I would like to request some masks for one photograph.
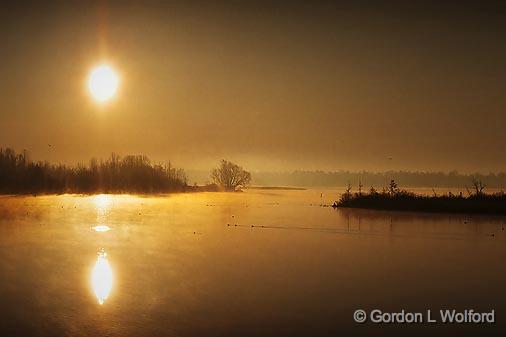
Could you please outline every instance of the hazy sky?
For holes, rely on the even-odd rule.
[[[191,169],[208,169],[222,158],[231,159],[253,170],[321,169],[382,170],[392,169],[482,171],[506,171],[506,4],[478,1],[473,3],[440,1],[373,2],[353,1],[353,5],[328,2],[171,2],[105,2],[62,2],[49,5],[24,3],[0,9],[0,145],[29,150],[33,158],[70,163],[106,156],[113,151],[123,155],[142,153],[157,161],[171,160],[178,166]],[[113,101],[100,105],[91,99],[86,87],[88,71],[105,60],[119,72],[121,79],[118,94]]]

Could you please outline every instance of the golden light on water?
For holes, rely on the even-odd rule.
[[[104,102],[112,98],[116,93],[118,88],[119,82],[119,78],[115,71],[111,67],[107,65],[101,65],[94,68],[91,72],[89,76],[88,83],[88,88],[92,96],[96,101],[100,102]]]
[[[110,227],[106,225],[98,225],[91,228],[97,232],[106,232],[110,230]]]
[[[106,194],[100,194],[93,197],[93,203],[94,203],[97,210],[101,212],[103,212],[107,211],[109,204],[110,206],[111,200],[111,196]]]
[[[97,260],[94,267],[92,271],[91,281],[93,290],[97,298],[99,304],[102,305],[105,301],[109,295],[112,288],[113,282],[113,274],[107,258],[107,254],[104,250],[100,250],[98,254]]]

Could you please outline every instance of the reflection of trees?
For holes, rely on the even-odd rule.
[[[479,215],[440,213],[410,212],[404,212],[384,210],[379,210],[352,208],[339,208],[335,211],[344,219],[353,219],[357,221],[371,221],[384,222],[409,223],[416,222],[428,224],[432,223],[451,222],[466,224],[468,223],[489,224],[500,225],[505,223],[505,218],[500,216],[488,215]]]

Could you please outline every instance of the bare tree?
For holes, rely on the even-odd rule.
[[[399,189],[397,184],[394,179],[392,179],[388,187],[388,191],[391,196],[395,195],[399,193]]]
[[[352,186],[350,182],[348,182],[347,187],[345,190],[346,195],[347,194],[351,194]]]
[[[231,162],[226,160],[222,160],[219,168],[215,169],[211,172],[211,177],[214,182],[222,187],[228,191],[233,191],[239,188],[249,185],[251,178],[251,174],[247,171],[246,171],[241,167]]]
[[[475,190],[475,195],[480,196],[484,194],[484,192],[483,192],[486,186],[482,181],[474,177],[473,178],[472,183]]]
[[[348,182],[347,188],[346,188],[344,193],[341,196],[341,200],[347,200],[351,198],[352,196],[351,192],[352,188],[352,187],[351,183]]]
[[[358,185],[358,194],[361,195],[362,195],[363,184],[362,184],[361,180],[359,180]]]

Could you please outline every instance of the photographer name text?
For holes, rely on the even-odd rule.
[[[495,323],[495,309],[488,312],[479,312],[472,309],[468,309],[461,311],[451,309],[435,310],[427,310],[424,312],[412,312],[404,310],[396,312],[387,312],[377,309],[367,311],[359,309],[353,313],[353,319],[358,323],[363,323],[368,322],[382,324],[405,324],[428,323],[462,324],[470,323],[471,324],[491,324]]]

